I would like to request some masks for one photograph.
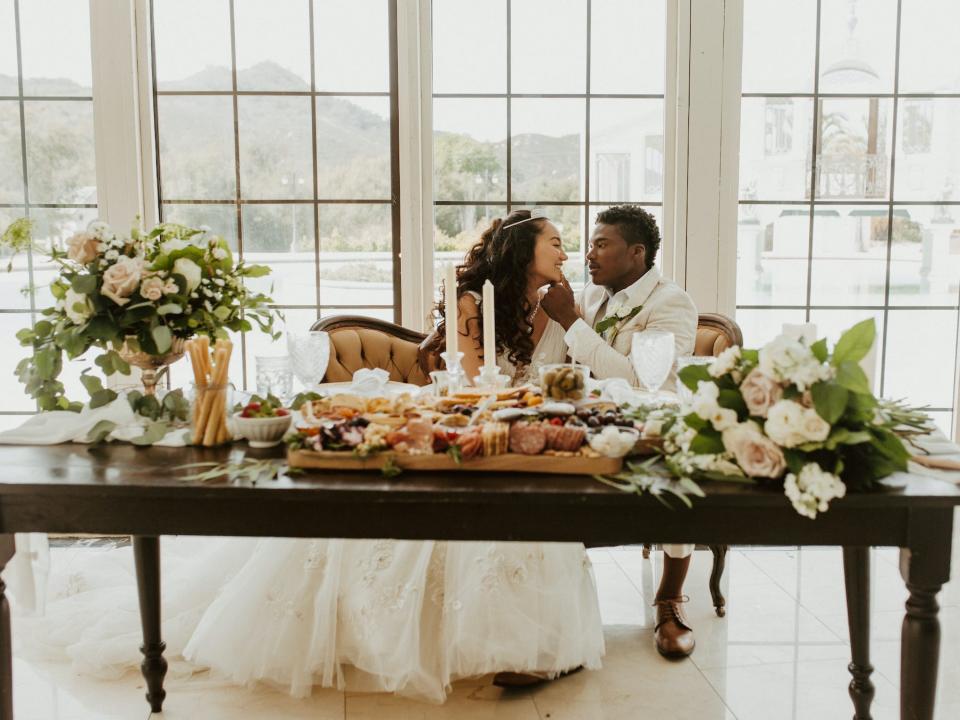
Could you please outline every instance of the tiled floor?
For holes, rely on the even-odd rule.
[[[691,600],[687,610],[697,635],[697,650],[689,661],[668,662],[656,655],[652,639],[652,598],[659,557],[644,562],[638,547],[591,551],[598,581],[608,651],[602,671],[579,673],[529,691],[505,692],[491,686],[487,677],[459,684],[445,705],[433,706],[385,695],[317,691],[308,700],[295,700],[265,687],[252,690],[232,687],[201,674],[188,680],[168,679],[165,710],[155,720],[222,720],[244,718],[279,720],[486,720],[668,720],[823,720],[853,716],[847,693],[847,637],[840,551],[834,548],[794,550],[748,549],[732,551],[726,575],[729,613],[722,620],[714,615],[707,592],[710,553],[696,553],[687,585]],[[15,659],[15,707],[17,720],[148,720],[143,684],[135,672],[115,681],[100,681],[74,675],[66,665],[30,663]],[[899,635],[905,592],[897,570],[897,551],[883,548],[872,553],[874,680],[877,690],[872,716],[877,720],[898,717]],[[942,644],[937,719],[960,718],[960,581],[953,581],[941,594]],[[960,574],[960,554],[955,536],[954,575]]]

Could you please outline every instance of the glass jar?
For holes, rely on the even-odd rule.
[[[232,442],[233,436],[231,419],[233,386],[229,383],[220,385],[193,386],[191,412],[191,439],[193,444],[210,447]]]
[[[586,381],[589,376],[589,368],[581,364],[563,363],[543,365],[539,370],[540,385],[545,401],[582,400],[586,395]]]

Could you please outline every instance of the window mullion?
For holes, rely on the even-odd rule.
[[[397,3],[397,53],[399,128],[400,201],[401,211],[401,289],[402,325],[418,330],[428,327],[427,319],[433,303],[433,241],[432,96],[431,0]]]
[[[90,0],[90,17],[94,131],[99,217],[117,228],[127,228],[137,216],[144,217],[140,158],[141,137],[139,118],[139,90],[137,68],[137,39],[134,0],[106,3]]]

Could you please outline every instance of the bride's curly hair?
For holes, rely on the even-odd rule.
[[[496,346],[498,353],[506,352],[509,360],[516,365],[529,364],[534,348],[531,338],[533,328],[530,318],[533,309],[526,296],[528,267],[533,259],[536,240],[548,218],[538,217],[531,219],[531,210],[516,210],[503,219],[494,219],[478,241],[468,252],[463,263],[457,267],[457,300],[468,290],[482,294],[483,283],[488,279],[493,283],[495,292],[495,308]],[[443,343],[445,335],[445,290],[441,290],[441,297],[436,309],[440,320],[438,327],[439,343]],[[478,318],[472,321],[478,323],[476,334],[482,336],[482,314],[490,309],[480,306]]]

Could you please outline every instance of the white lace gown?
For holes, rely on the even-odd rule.
[[[239,684],[267,682],[298,696],[308,695],[314,685],[398,693],[442,703],[454,679],[502,671],[537,671],[553,675],[578,666],[600,668],[604,644],[592,568],[582,544],[222,538],[163,538],[163,634],[173,675],[204,667]],[[140,628],[131,548],[107,550],[75,549],[55,553],[44,616],[18,619],[16,633],[24,654],[70,659],[78,671],[113,677],[139,665]],[[555,335],[544,334],[533,358],[556,362]]]

